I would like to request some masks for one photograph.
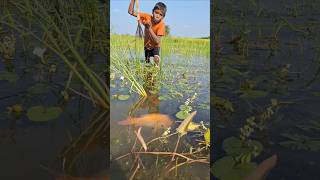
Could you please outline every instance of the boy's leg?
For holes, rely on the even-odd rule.
[[[154,55],[154,61],[157,67],[158,65],[159,67],[160,61],[160,56],[158,55]]]
[[[146,63],[150,63],[150,50],[147,50],[145,47],[144,51],[145,49],[145,59]]]
[[[159,56],[160,52],[160,48],[158,47],[157,47],[153,49],[154,59],[154,61],[157,67],[160,65],[160,54]]]
[[[146,63],[150,63],[150,57],[148,55],[145,59]]]

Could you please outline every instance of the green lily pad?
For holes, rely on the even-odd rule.
[[[181,105],[180,104],[179,109],[182,111],[190,112],[192,109],[192,107],[191,106],[183,105],[185,104]]]
[[[283,133],[282,136],[286,137],[291,140],[285,141],[279,142],[279,143],[281,146],[293,149],[304,150],[310,150],[316,152],[320,151],[320,141],[318,140],[311,140],[313,139],[309,137],[304,135],[294,134]]]
[[[11,82],[9,83],[13,83],[16,82],[19,78],[17,74],[12,72],[5,71],[1,71],[0,74],[0,80],[5,80]]]
[[[118,100],[120,100],[124,101],[129,99],[130,97],[130,95],[118,95],[118,98],[117,96]]]
[[[47,93],[53,89],[49,86],[49,85],[41,83],[37,83],[39,84],[36,84],[33,86],[29,88],[28,89],[27,91],[31,94],[40,94]]]
[[[306,144],[303,143],[298,141],[294,141],[288,140],[290,141],[284,141],[277,143],[280,145],[287,148],[302,150],[308,150],[308,146],[307,148]]]
[[[166,100],[171,99],[171,98],[167,96],[161,95],[161,97],[160,95],[158,99],[161,100]]]
[[[229,137],[223,141],[223,148],[229,156],[230,155],[238,155],[251,153],[255,155],[253,156],[257,156],[261,152],[263,148],[262,144],[258,141],[253,140],[251,141],[246,145],[238,138],[234,137]]]
[[[313,92],[311,93],[315,96],[320,96],[320,92]]]
[[[255,163],[244,163],[236,164],[236,162],[232,156],[226,156],[216,161],[213,165],[212,169],[211,169],[214,176],[222,180],[230,180],[243,179],[246,177],[255,169],[256,165]]]
[[[239,97],[244,98],[257,98],[266,97],[268,93],[266,91],[256,90],[247,90],[242,92],[244,93]]]
[[[183,119],[182,120],[186,118],[189,114],[188,112],[182,111],[178,111],[180,112],[176,113],[176,117],[179,119]]]
[[[36,106],[32,106],[34,107],[29,108],[27,113],[27,117],[32,121],[40,122],[44,122],[58,118],[61,113],[62,113],[62,109],[59,107],[54,107]]]
[[[208,104],[202,103],[198,105],[199,108],[205,110],[209,110],[210,108],[210,106]]]

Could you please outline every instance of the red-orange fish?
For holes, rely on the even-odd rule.
[[[168,115],[161,114],[157,113],[151,113],[153,114],[149,114],[143,115],[139,117],[131,117],[129,116],[126,120],[120,121],[117,123],[120,125],[132,125],[139,126],[152,127],[156,129],[161,128],[166,128],[172,125],[173,122],[172,121]]]

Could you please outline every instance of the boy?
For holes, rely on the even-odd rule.
[[[165,4],[161,2],[157,2],[152,11],[152,16],[151,14],[143,13],[139,13],[140,18],[140,22],[145,26],[144,35],[144,41],[145,59],[146,63],[150,63],[150,57],[153,57],[155,63],[158,68],[159,66],[160,58],[159,54],[160,50],[161,37],[165,35],[165,25],[163,21],[162,21],[165,16],[167,9]],[[137,13],[134,10],[133,5],[134,7],[135,0],[131,0],[130,5],[129,3],[128,13],[133,16],[137,17]]]

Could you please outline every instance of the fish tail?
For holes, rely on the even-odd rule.
[[[118,125],[128,125],[132,124],[132,118],[130,116],[126,119],[121,121],[118,121]]]

